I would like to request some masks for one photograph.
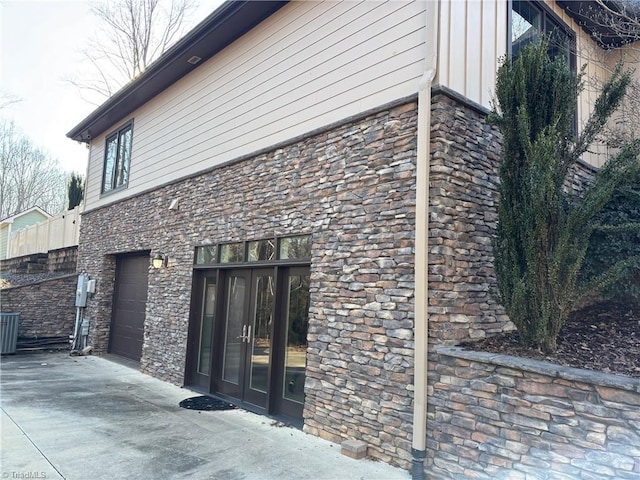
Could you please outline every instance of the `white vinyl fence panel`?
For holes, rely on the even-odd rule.
[[[9,236],[8,258],[18,257],[34,253],[45,253],[52,250],[78,245],[80,220],[79,207],[75,207],[73,210],[69,210],[47,220],[22,229],[12,233]]]

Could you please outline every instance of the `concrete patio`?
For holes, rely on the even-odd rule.
[[[280,426],[271,419],[241,410],[215,411],[186,410],[178,406],[180,401],[198,394],[147,376],[128,366],[102,357],[71,357],[65,352],[3,356],[1,363],[1,478],[92,479],[130,479],[134,478],[244,480],[275,479],[353,479],[408,480],[409,473],[380,462],[352,459],[340,454],[340,446],[286,426]]]

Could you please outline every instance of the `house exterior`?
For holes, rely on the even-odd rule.
[[[52,216],[37,206],[33,207],[6,218],[0,221],[0,260],[8,258],[10,245],[9,244],[10,234],[22,229],[46,220]]]
[[[604,49],[578,21],[577,2],[443,0],[430,2],[276,1],[225,3],[141,75],[69,132],[68,137],[88,143],[90,150],[77,267],[96,280],[96,291],[87,302],[85,318],[91,319],[89,341],[98,352],[111,352],[139,361],[141,370],[164,380],[222,397],[256,412],[274,416],[336,443],[352,438],[366,443],[369,456],[424,474],[424,466],[447,476],[428,440],[427,420],[434,391],[427,378],[439,367],[432,345],[453,345],[513,328],[493,296],[491,234],[497,220],[495,184],[500,143],[498,131],[486,122],[499,58],[529,39],[533,28],[562,31],[560,53],[573,65],[587,64],[587,74],[600,79],[628,47]],[[590,155],[575,173],[575,187],[580,189],[606,157],[605,148]],[[594,93],[586,90],[577,106],[578,129],[590,112]]]

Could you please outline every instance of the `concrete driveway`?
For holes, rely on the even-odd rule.
[[[219,411],[197,411],[180,408],[178,402],[198,394],[143,375],[133,368],[99,357],[71,357],[66,353],[3,355],[0,368],[1,446],[0,478],[5,479],[184,479],[248,480],[253,479],[352,479],[409,480],[409,473],[380,462],[351,459],[340,454],[340,446],[291,428],[275,426],[273,420],[241,410]]]

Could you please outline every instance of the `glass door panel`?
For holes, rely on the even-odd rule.
[[[204,286],[202,316],[200,328],[199,341],[197,372],[204,375],[209,375],[211,362],[212,344],[213,329],[215,317],[216,295],[217,282],[215,278],[206,278]]]
[[[309,295],[310,275],[308,267],[290,267],[281,269],[278,284],[279,290],[277,294],[279,301],[278,313],[275,322],[274,350],[272,363],[273,377],[272,397],[273,413],[285,417],[294,424],[301,424],[305,399],[304,390],[306,366],[308,321],[310,299]]]
[[[207,390],[210,388],[212,376],[212,367],[215,363],[218,349],[213,345],[219,328],[219,322],[216,322],[218,277],[216,270],[203,270],[194,273],[193,303],[190,315],[185,376],[185,384]]]
[[[246,315],[245,311],[246,305],[245,297],[246,291],[246,280],[244,276],[232,274],[228,277],[226,295],[225,336],[223,360],[223,369],[222,380],[237,385],[240,383],[241,362],[241,356],[242,344],[246,335],[246,331],[247,327],[244,321]]]
[[[286,399],[300,404],[304,404],[304,386],[306,362],[308,318],[309,306],[309,275],[289,275],[287,284],[286,321],[286,333],[284,363],[284,378],[282,396]]]
[[[221,273],[220,298],[217,312],[220,317],[214,325],[216,343],[213,349],[212,391],[238,399],[247,407],[281,415],[294,423],[302,420],[306,363],[310,276],[308,267],[280,267],[276,268],[230,269]]]
[[[268,373],[270,361],[270,336],[273,319],[273,312],[275,292],[274,278],[272,274],[254,276],[254,297],[255,301],[253,306],[254,316],[251,328],[253,335],[249,337],[250,345],[250,375],[249,388],[266,394],[268,386]]]
[[[263,409],[266,408],[266,400],[269,387],[269,376],[271,344],[270,344],[275,292],[273,269],[229,270],[225,277],[225,304],[222,309],[224,313],[224,332],[222,336],[224,340],[221,371],[220,392],[229,395]]]

